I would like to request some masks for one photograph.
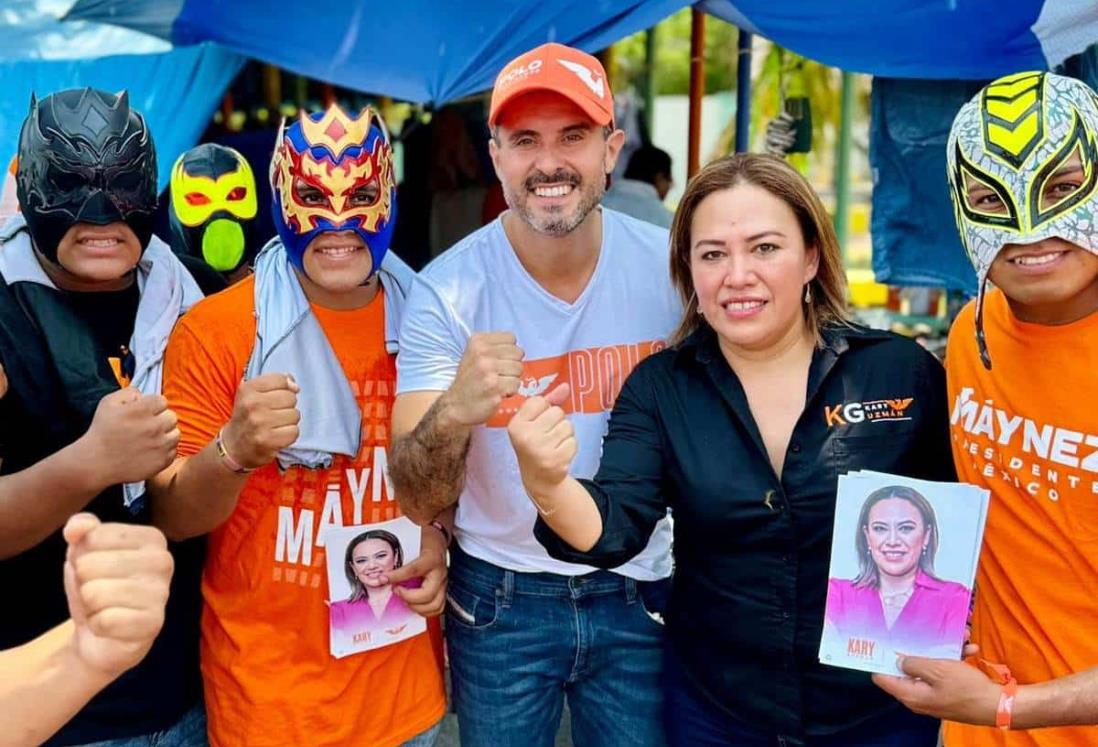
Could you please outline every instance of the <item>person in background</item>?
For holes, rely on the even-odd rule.
[[[431,194],[429,235],[429,245],[432,258],[464,238],[482,225],[482,210],[487,190],[482,182],[477,152],[469,135],[466,120],[455,106],[446,106],[434,114],[431,124],[431,164],[429,176],[429,186]]]
[[[180,155],[171,170],[169,213],[172,249],[186,263],[207,296],[217,292],[247,276],[262,244],[257,228],[257,189],[254,175],[246,159],[233,148],[207,142]]]
[[[672,186],[672,162],[669,154],[653,145],[645,145],[637,149],[632,155],[624,173],[624,179],[613,181],[603,200],[603,205],[636,218],[665,228],[670,227],[673,215],[662,203]]]
[[[599,436],[576,431],[560,404],[569,394],[558,388],[526,400],[508,425],[524,488],[538,515],[534,534],[555,559],[607,568],[635,555],[669,508],[674,512],[675,575],[667,612],[668,648],[663,681],[668,741],[672,747],[758,747],[802,743],[811,747],[936,747],[939,721],[911,714],[873,687],[869,674],[827,666],[817,660],[823,625],[838,475],[869,469],[925,479],[952,479],[944,373],[938,360],[910,339],[853,325],[846,319],[845,282],[835,230],[816,193],[796,170],[777,157],[743,153],[710,163],[689,183],[673,223],[671,274],[686,309],[672,345],[641,362],[625,382],[611,415],[598,470],[591,480],[570,477],[576,452]]]
[[[917,711],[948,718],[943,737],[947,747],[1096,747],[1098,728],[1010,730],[1098,723],[1098,596],[1098,462],[1098,411],[1091,405],[1098,351],[1098,95],[1083,82],[1049,73],[1023,72],[994,80],[963,106],[954,121],[947,144],[949,184],[962,240],[976,269],[980,295],[954,321],[947,350],[953,453],[960,479],[992,492],[976,586],[971,638],[987,661],[1007,667],[990,678],[965,662],[904,658],[902,667],[914,680],[878,676],[877,683]]]

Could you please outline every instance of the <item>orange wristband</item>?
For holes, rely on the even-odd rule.
[[[1017,680],[1006,665],[995,663],[982,658],[976,658],[972,662],[993,680],[1002,687],[996,711],[995,725],[1002,730],[1012,729],[1013,707],[1019,687]]]
[[[1012,676],[1009,681],[1003,685],[998,704],[996,714],[996,726],[1003,731],[1011,729],[1014,703],[1019,687],[1017,682]]]

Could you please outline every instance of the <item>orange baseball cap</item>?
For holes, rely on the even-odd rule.
[[[561,94],[581,108],[597,126],[612,125],[614,120],[613,98],[605,71],[598,59],[577,49],[556,43],[547,43],[521,55],[506,65],[496,79],[492,94],[488,122],[489,127],[495,126],[503,109],[516,98],[531,91],[546,90]]]

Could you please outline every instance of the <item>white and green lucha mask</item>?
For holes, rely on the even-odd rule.
[[[947,145],[948,176],[955,213],[962,240],[976,271],[978,283],[976,326],[981,357],[986,368],[991,366],[983,332],[982,311],[989,267],[1006,244],[1031,244],[1055,236],[1098,255],[1098,99],[1098,94],[1081,81],[1044,72],[1026,72],[1005,76],[989,84],[961,108],[952,125]],[[1064,195],[1045,188],[1056,173],[1075,157],[1082,167],[1082,184]],[[968,191],[974,183],[992,192],[986,206],[969,204]]]

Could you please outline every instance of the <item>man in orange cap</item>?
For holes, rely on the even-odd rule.
[[[538,511],[525,493],[505,426],[526,397],[542,394],[561,405],[581,437],[573,474],[589,478],[596,471],[609,412],[625,377],[642,358],[663,347],[683,312],[668,277],[668,233],[599,205],[625,135],[614,127],[613,99],[604,69],[596,58],[560,44],[545,44],[508,63],[495,81],[489,118],[491,155],[510,210],[444,253],[416,278],[402,325],[389,471],[404,513],[422,524],[457,502],[456,541],[452,547],[447,623],[454,701],[465,747],[551,744],[568,694],[574,744],[605,747],[661,745],[662,610],[671,571],[669,525],[661,521],[644,552],[611,572],[551,558],[532,533]]]

